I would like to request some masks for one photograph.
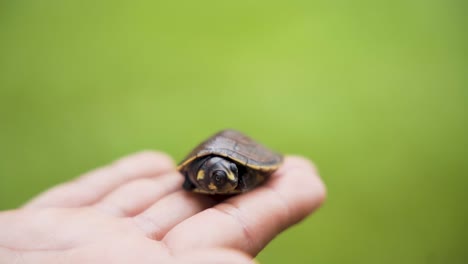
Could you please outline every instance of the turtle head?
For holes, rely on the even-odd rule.
[[[198,185],[205,191],[211,193],[227,193],[231,192],[235,190],[238,184],[239,178],[237,165],[229,160],[217,156],[213,156],[208,158],[200,167],[197,173],[196,178]]]

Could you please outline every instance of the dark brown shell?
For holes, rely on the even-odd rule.
[[[226,157],[235,161],[253,170],[264,171],[275,171],[281,164],[283,159],[282,155],[276,153],[262,145],[240,132],[233,130],[224,130],[209,138],[196,147],[180,164],[177,169],[181,170],[188,164],[194,160],[209,155],[216,155]]]

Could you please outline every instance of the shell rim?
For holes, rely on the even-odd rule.
[[[201,155],[193,155],[193,156],[189,158],[184,160],[182,163],[177,166],[177,170],[181,170],[182,169],[188,164],[194,160],[198,158],[204,157],[210,155],[215,155],[231,159],[232,160],[247,167],[251,168],[255,170],[266,171],[271,171],[275,170],[279,168],[283,162],[283,156],[279,154],[277,154],[280,158],[278,162],[272,165],[260,165],[262,166],[250,164],[248,162],[249,158],[246,158],[247,162],[237,159],[225,153],[215,150],[211,150],[206,153],[204,153]],[[219,150],[223,149],[224,150],[229,150],[231,149],[222,148],[221,149],[217,149]],[[239,155],[244,156],[242,155],[238,153]]]

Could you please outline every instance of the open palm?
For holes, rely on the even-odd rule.
[[[253,257],[280,232],[303,219],[322,203],[325,195],[325,189],[314,168],[307,160],[299,157],[286,157],[285,162],[266,184],[250,192],[220,201],[211,196],[189,193],[181,189],[183,178],[175,169],[173,161],[166,154],[154,152],[142,152],[124,158],[110,165],[88,173],[73,181],[59,185],[38,196],[20,209],[0,212],[0,263],[251,263]]]

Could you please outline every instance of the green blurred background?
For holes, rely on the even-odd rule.
[[[316,162],[328,187],[328,201],[315,215],[276,238],[257,258],[263,263],[468,263],[467,234],[468,132],[468,61],[467,6],[465,1],[199,1],[115,1],[3,0],[0,6],[0,209],[14,208],[46,188],[132,152],[144,149],[156,149],[168,152],[178,161],[198,142],[218,130],[229,127],[241,130],[278,151],[305,155]]]

